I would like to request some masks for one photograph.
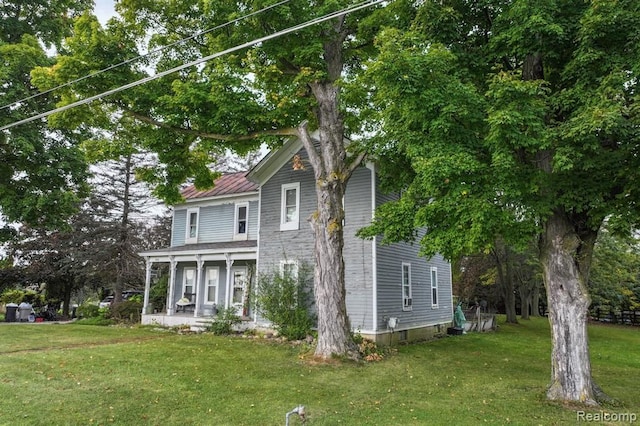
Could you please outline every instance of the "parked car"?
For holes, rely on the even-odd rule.
[[[110,306],[114,298],[114,296],[107,296],[106,298],[102,300],[99,304],[99,308],[106,308]]]
[[[127,290],[122,292],[122,296],[123,300],[128,300],[130,297],[138,295],[143,296],[144,292],[143,291],[133,290]],[[99,303],[99,307],[102,308],[108,307],[112,304],[114,297],[113,295],[109,296],[108,296]]]

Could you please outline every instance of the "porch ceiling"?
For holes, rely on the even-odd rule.
[[[245,240],[220,243],[210,243],[192,244],[142,252],[138,253],[141,257],[149,258],[153,261],[169,261],[172,257],[178,260],[183,259],[194,259],[198,256],[202,256],[204,260],[215,259],[223,260],[227,254],[233,259],[256,259],[257,249],[257,240]]]

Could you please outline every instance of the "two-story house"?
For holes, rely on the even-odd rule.
[[[146,259],[147,275],[142,322],[146,324],[158,323],[164,325],[196,324],[214,313],[216,307],[235,307],[248,326],[265,326],[264,322],[253,307],[249,298],[251,286],[256,285],[256,277],[273,271],[294,270],[303,262],[314,265],[313,234],[306,220],[316,208],[315,180],[300,140],[292,138],[279,149],[271,152],[249,172],[224,175],[217,180],[213,189],[200,192],[191,187],[182,192],[186,202],[174,207],[171,247],[140,253]],[[376,182],[375,164],[368,164],[356,170],[348,183],[345,198],[344,248],[346,303],[351,326],[365,336],[382,343],[425,338],[443,330],[453,321],[451,265],[440,256],[428,259],[418,256],[419,244],[397,243],[383,246],[378,240],[364,240],[355,236],[357,230],[370,223],[375,208],[391,198],[379,191]],[[151,270],[155,263],[168,263],[170,272],[166,308],[163,312],[152,312],[149,297]]]

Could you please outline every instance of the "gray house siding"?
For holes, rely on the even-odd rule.
[[[363,330],[371,330],[373,326],[374,316],[373,302],[373,246],[371,241],[362,239],[356,236],[356,231],[370,223],[372,214],[372,170],[365,167],[359,167],[354,173],[348,183],[345,195],[345,216],[344,235],[345,243],[343,254],[345,265],[346,306],[352,328]]]
[[[314,174],[310,167],[303,170],[294,170],[290,167],[285,166],[273,175],[263,186],[261,192],[261,216],[259,250],[259,269],[261,273],[277,271],[282,260],[293,260],[306,263],[312,267],[314,263],[314,235],[306,219],[317,209]],[[371,215],[371,171],[363,167],[356,170],[349,182],[345,196],[345,210],[346,214],[344,234],[345,238],[344,258],[345,264],[346,302],[352,327],[362,329],[372,327],[372,265],[371,261],[372,245],[370,241],[365,241],[355,236],[356,231],[369,222]],[[300,182],[299,230],[280,230],[282,185]],[[300,153],[303,161],[307,158],[303,149]]]
[[[312,265],[314,261],[314,240],[312,230],[306,219],[316,210],[316,203],[315,182],[313,172],[309,166],[303,170],[293,170],[289,163],[273,175],[261,188],[261,207],[259,249],[259,273],[267,273],[279,270],[281,260],[294,260],[308,263]],[[282,184],[300,183],[300,203],[298,216],[299,226],[297,230],[280,230]]]
[[[437,324],[452,321],[451,276],[451,266],[440,254],[428,259],[419,255],[419,239],[414,243],[397,243],[386,245],[376,243],[377,271],[378,327],[386,330],[388,317],[396,317],[400,320],[397,329],[408,329],[421,326]],[[411,278],[412,304],[411,309],[404,309],[403,302],[402,275],[402,266],[404,262],[410,264]],[[431,267],[437,268],[438,295],[437,308],[432,305],[431,280]],[[377,193],[376,205],[398,198],[393,195]]]
[[[294,260],[314,265],[314,240],[313,233],[306,219],[317,209],[314,174],[310,167],[300,170],[285,166],[274,174],[261,188],[261,216],[259,250],[259,268],[261,273],[277,271],[282,260]],[[372,211],[371,192],[372,171],[365,167],[360,167],[353,174],[348,184],[345,196],[345,221],[344,232],[345,244],[343,253],[345,266],[346,306],[353,329],[371,329],[373,325],[373,289],[372,242],[356,237],[356,232],[362,227],[370,223]],[[299,230],[280,231],[282,185],[300,182],[300,197]],[[305,150],[301,150],[300,155],[304,162],[306,158]]]
[[[198,222],[198,238],[197,243],[204,243],[233,241],[234,237],[235,223],[235,209],[236,203],[232,202],[210,206],[204,206],[199,209]],[[172,238],[171,244],[173,247],[184,245],[186,232],[187,206],[181,206],[174,211]],[[248,239],[253,240],[257,239],[258,233],[258,207],[259,203],[257,200],[248,202]],[[242,201],[238,203],[246,203]]]
[[[187,209],[178,209],[173,212],[172,228],[171,245],[172,247],[184,245],[185,241],[186,227],[186,219]]]

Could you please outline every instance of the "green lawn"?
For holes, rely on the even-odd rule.
[[[182,335],[140,327],[128,328],[46,324],[0,324],[0,425],[283,425],[286,412],[301,404],[306,406],[309,425],[409,425],[490,424],[546,425],[576,423],[576,413],[582,407],[569,407],[545,401],[545,388],[548,383],[550,342],[546,319],[533,319],[514,326],[501,324],[498,332],[450,337],[431,342],[398,347],[398,352],[377,363],[319,365],[311,363],[303,356],[300,348],[257,340],[221,337],[205,334]],[[595,325],[590,328],[592,361],[595,380],[622,405],[604,408],[607,412],[640,414],[640,328]],[[290,425],[302,424],[292,415]]]

